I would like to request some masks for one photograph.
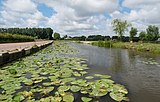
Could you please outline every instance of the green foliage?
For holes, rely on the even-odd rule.
[[[54,39],[59,40],[60,38],[60,34],[55,32],[54,35]]]
[[[88,68],[86,63],[86,59],[75,57],[78,51],[68,44],[67,43],[59,42],[55,41],[54,44],[33,55],[34,56],[29,56],[11,64],[7,66],[2,67],[0,70],[0,81],[1,79],[0,85],[4,94],[0,94],[0,102],[41,102],[72,102],[77,101],[77,97],[75,94],[82,98],[80,99],[84,102],[90,102],[91,100],[95,100],[99,101],[101,98],[109,93],[114,93],[111,96],[114,100],[123,101],[128,93],[127,89],[123,86],[116,83],[109,78],[112,76],[98,74],[98,73],[93,76],[89,76],[87,74],[87,70]],[[15,76],[8,73],[10,68],[14,73],[16,69],[18,72]],[[74,74],[80,74],[80,77]],[[44,57],[45,54],[49,57]],[[67,56],[60,56],[65,55]],[[89,77],[87,78],[85,76]]]
[[[127,31],[129,26],[131,26],[131,24],[130,24],[126,21],[127,20],[123,21],[119,19],[116,19],[112,21],[112,25],[114,29],[112,30],[115,31],[116,35],[117,33],[120,39],[121,41],[122,39],[122,37],[125,32],[126,31]]]
[[[92,42],[92,45],[102,47],[112,47],[112,41],[98,41],[96,42]]]
[[[146,32],[142,31],[141,33],[140,31],[139,37],[141,41],[144,41],[146,37]]]
[[[39,39],[48,39],[52,40],[53,38],[52,39],[53,30],[50,28],[0,28],[0,33],[3,33],[16,34],[29,36],[36,37]]]
[[[17,71],[15,69],[9,69],[10,74],[15,74],[13,75],[17,74]]]
[[[136,36],[138,31],[137,28],[135,28],[131,27],[130,34],[130,40],[132,41],[135,36]]]
[[[147,29],[146,28],[147,33],[146,38],[147,41],[154,41],[158,40],[159,36],[159,28],[155,26],[149,25]]]
[[[10,43],[19,42],[23,42],[34,41],[34,38],[29,36],[23,35],[12,34],[2,33],[4,34],[0,33],[0,43]]]
[[[110,47],[115,48],[121,48],[128,49],[132,49],[143,52],[147,52],[156,54],[160,54],[160,44],[146,43],[136,43],[122,42],[111,42],[111,44],[112,46]],[[101,47],[106,47],[108,46],[104,44],[104,41],[99,41],[101,42],[97,41],[95,42],[93,42],[92,45],[97,46],[99,46],[101,44],[100,48]]]
[[[98,40],[102,41],[106,40],[110,40],[110,36],[106,36],[98,35],[89,35],[91,36],[87,36],[89,37],[85,40],[90,41],[100,41]]]
[[[85,41],[86,39],[86,37],[84,36],[75,36],[77,37],[73,37],[72,40],[79,41]]]
[[[21,94],[19,93],[17,94],[13,97],[13,98],[12,102],[20,102],[26,98]]]

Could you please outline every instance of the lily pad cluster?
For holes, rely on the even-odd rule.
[[[158,65],[159,66],[160,65],[157,61],[152,58],[148,58],[150,59],[146,59],[145,61],[140,61],[141,63],[149,65]]]
[[[111,76],[98,74],[88,75],[88,68],[86,63],[86,59],[74,57],[69,56],[78,53],[78,51],[65,42],[54,42],[54,44],[41,51],[37,53],[17,61],[1,68],[0,71],[0,102],[57,102],[72,102],[80,99],[83,102],[97,101],[103,96],[110,95],[111,98],[116,101],[127,101],[128,99],[126,96],[128,93],[127,89],[123,85],[117,84],[112,80],[111,81]],[[75,93],[79,95],[79,97],[75,97]]]

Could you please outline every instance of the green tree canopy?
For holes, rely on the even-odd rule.
[[[132,41],[135,36],[136,36],[138,31],[137,28],[131,27],[130,34],[130,41]]]
[[[158,40],[159,36],[159,28],[155,26],[151,25],[150,24],[146,30],[147,31],[146,38],[148,41],[154,41]]]
[[[125,32],[126,31],[127,31],[129,26],[131,26],[131,24],[130,24],[126,21],[127,20],[123,21],[119,19],[116,19],[112,21],[113,30],[117,35],[118,33],[118,35],[121,41],[122,39],[122,37]]]
[[[54,39],[59,40],[60,38],[60,34],[56,32],[54,34]]]
[[[141,41],[144,41],[146,37],[146,33],[147,32],[143,31],[139,33],[139,37]]]
[[[50,39],[50,40],[54,38],[52,38],[53,30],[50,28],[0,28],[0,33],[6,33],[13,34],[24,35],[31,36],[35,38],[42,39]]]

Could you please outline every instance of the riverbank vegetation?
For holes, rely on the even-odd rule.
[[[86,63],[86,59],[74,57],[79,51],[72,47],[68,43],[58,42],[54,42],[54,44],[48,47],[40,52],[22,59],[20,59],[16,62],[9,65],[5,66],[0,69],[0,101],[7,102],[50,102],[76,102],[81,100],[81,102],[88,102],[93,101],[93,102],[101,100],[102,97],[108,99],[106,96],[110,96],[112,100],[119,102],[123,101],[129,101],[126,96],[128,93],[127,89],[122,85],[118,84],[111,80],[111,76],[107,75],[103,75],[98,73],[93,73],[93,75],[88,73],[89,68]]]
[[[23,42],[27,42],[34,41],[34,37],[24,35],[12,34],[2,33],[4,34],[0,33],[0,43],[10,43]]]
[[[156,54],[160,54],[160,44],[153,43],[149,43],[135,42],[122,42],[108,41],[97,41],[90,43],[95,46],[103,47],[112,48],[121,48],[133,50],[138,51],[147,52]]]
[[[52,33],[53,35],[53,30],[50,28],[0,28],[0,33],[7,34],[5,33],[14,34],[22,35],[31,36],[37,39],[46,39],[53,40]]]

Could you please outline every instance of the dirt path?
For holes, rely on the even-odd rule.
[[[46,44],[52,41],[39,41],[37,42],[30,42],[16,43],[10,43],[0,44],[0,52],[12,51],[18,49],[30,48],[31,47],[35,45],[39,46],[42,45]]]

